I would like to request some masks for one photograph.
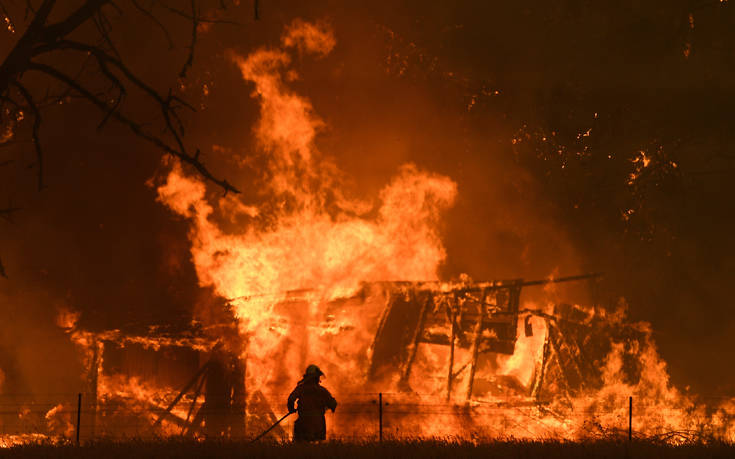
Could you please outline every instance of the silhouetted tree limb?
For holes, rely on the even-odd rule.
[[[43,64],[30,64],[29,69],[43,73],[56,79],[61,82],[66,84],[102,110],[106,112],[106,116],[111,116],[130,128],[135,134],[168,153],[175,156],[184,162],[191,165],[204,177],[222,187],[226,192],[230,191],[239,192],[229,182],[215,178],[198,159],[199,154],[191,155],[187,152],[181,139],[179,128],[175,127],[171,118],[177,118],[173,106],[178,103],[185,105],[179,98],[170,94],[164,99],[159,96],[158,100],[168,128],[175,138],[179,149],[170,146],[156,136],[148,133],[143,129],[142,125],[129,118],[117,110],[110,110],[107,103],[79,84],[70,77],[50,66]]]
[[[103,114],[97,129],[102,129],[111,118],[132,130],[133,134],[194,168],[201,176],[222,188],[226,192],[240,192],[226,180],[215,177],[200,159],[200,150],[186,148],[184,122],[178,113],[182,109],[195,111],[193,107],[175,94],[173,88],[178,82],[173,80],[168,91],[161,92],[150,82],[136,74],[121,55],[111,35],[113,24],[107,13],[119,14],[139,13],[161,30],[170,49],[174,48],[174,39],[160,13],[189,21],[191,25],[186,58],[178,74],[179,79],[185,78],[194,61],[199,26],[203,23],[238,24],[234,22],[202,15],[204,0],[190,0],[187,11],[180,9],[178,1],[150,0],[86,0],[54,22],[49,22],[52,17],[57,18],[67,5],[53,0],[16,2],[0,0],[0,18],[10,33],[16,33],[16,26],[23,23],[27,25],[0,65],[0,147],[17,145],[15,131],[22,123],[30,123],[30,137],[35,149],[39,189],[44,188],[44,152],[40,134],[43,124],[44,107],[65,102],[70,99],[84,99],[98,108]],[[122,110],[127,94],[140,93],[162,116],[163,126],[146,126],[145,120]],[[34,72],[62,85],[56,94],[41,90],[24,79]],[[70,57],[82,56],[83,61],[78,71],[68,72],[62,64]],[[19,209],[13,206],[0,208],[0,218],[7,220]],[[226,0],[213,0],[216,6],[208,9],[217,12],[227,9]],[[0,262],[0,276],[6,277],[5,269]],[[96,79],[89,79],[90,72],[97,70]],[[100,83],[107,88],[102,90],[95,89]],[[129,10],[121,9],[122,4],[129,5]],[[4,160],[0,166],[10,163]]]
[[[38,170],[38,186],[39,190],[43,188],[43,154],[39,137],[39,131],[41,123],[41,113],[33,99],[31,94],[23,85],[16,81],[13,82],[29,107],[33,116],[32,137],[37,158]]]
[[[30,0],[26,4],[25,15],[33,15],[30,24],[0,66],[0,104],[14,113],[28,113],[32,120],[32,137],[36,151],[38,166],[38,188],[43,188],[43,151],[39,136],[42,125],[41,113],[45,102],[57,102],[70,95],[81,97],[99,108],[104,113],[99,128],[112,118],[127,126],[136,135],[193,167],[199,174],[221,187],[226,192],[240,192],[226,180],[217,179],[200,160],[198,154],[190,154],[184,143],[184,126],[178,112],[182,107],[194,111],[192,106],[174,94],[171,88],[165,94],[157,91],[151,84],[136,76],[120,55],[110,35],[112,26],[105,13],[105,8],[114,9],[120,14],[125,14],[113,0],[88,0],[62,20],[48,25],[48,20],[57,3],[55,0],[43,0],[37,8]],[[193,64],[199,23],[231,23],[235,22],[202,17],[200,0],[191,0],[189,14],[161,0],[150,1],[145,7],[135,0],[131,0],[134,10],[142,13],[163,31],[170,47],[174,45],[173,40],[164,23],[155,13],[155,7],[191,21],[191,35],[187,57],[178,76],[182,79]],[[86,88],[79,75],[71,76],[55,65],[38,62],[35,58],[60,55],[62,53],[80,53],[91,57],[110,89],[102,93]],[[164,137],[143,128],[143,121],[121,111],[124,98],[131,91],[140,91],[162,114]],[[27,71],[37,71],[61,83],[65,90],[59,97],[39,97],[22,82]],[[86,23],[91,23],[96,31],[95,39],[88,42],[68,39],[69,35]],[[13,23],[5,3],[0,1],[0,11]],[[225,9],[225,2],[219,2],[219,8]]]

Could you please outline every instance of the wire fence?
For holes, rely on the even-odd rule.
[[[442,396],[398,393],[354,393],[339,395],[337,411],[325,413],[329,439],[367,441],[368,440],[419,438],[493,439],[502,438],[565,439],[611,436],[626,438],[689,438],[717,437],[732,442],[735,431],[735,411],[710,407],[733,400],[728,397],[701,397],[708,403],[673,406],[643,399],[623,398],[591,400],[575,405],[559,400],[514,399],[500,400],[446,401]],[[170,410],[171,399],[100,396],[96,398],[89,394],[0,394],[0,447],[5,439],[17,436],[33,441],[44,438],[74,442],[105,438],[123,439],[128,438],[145,439],[182,436],[224,436],[243,439],[254,438],[287,413],[286,400],[289,394],[272,394],[250,397],[244,406],[235,407],[228,403],[219,403],[184,397]],[[269,433],[266,439],[289,440],[297,414],[288,417]]]

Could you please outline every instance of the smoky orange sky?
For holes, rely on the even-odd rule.
[[[650,321],[675,383],[708,393],[732,391],[735,371],[721,364],[735,343],[731,296],[727,290],[733,274],[732,185],[720,174],[692,179],[687,200],[661,203],[659,234],[676,234],[664,243],[659,235],[642,248],[606,216],[617,213],[618,201],[580,210],[571,191],[577,184],[559,184],[519,159],[512,141],[525,128],[557,126],[584,133],[599,113],[645,127],[652,142],[666,137],[670,122],[659,113],[680,109],[680,131],[693,124],[706,135],[682,154],[681,170],[698,171],[694,158],[715,143],[699,119],[712,119],[715,133],[725,116],[713,99],[724,105],[732,93],[732,67],[704,54],[696,72],[681,55],[678,37],[664,42],[659,31],[675,28],[679,13],[653,7],[626,14],[583,2],[555,7],[541,3],[459,2],[428,4],[416,1],[362,4],[343,2],[260,1],[260,19],[254,22],[250,4],[231,10],[242,25],[216,25],[201,35],[184,93],[199,110],[187,119],[187,142],[201,148],[205,163],[240,189],[239,202],[267,213],[271,203],[263,201],[267,163],[255,129],[261,114],[253,83],[246,80],[232,55],[247,56],[258,48],[278,49],[284,28],[297,18],[326,25],[336,38],[330,53],[313,54],[294,47],[289,68],[299,76],[287,82],[291,91],[308,100],[319,123],[313,146],[340,171],[341,191],[378,208],[380,194],[406,163],[456,183],[456,195],[441,213],[435,227],[446,256],[437,270],[440,279],[453,279],[464,273],[476,280],[543,277],[601,271],[607,276],[595,293],[577,285],[567,292],[572,299],[613,306],[625,297],[633,318]],[[152,183],[160,183],[169,171],[158,153],[113,123],[97,133],[99,114],[80,102],[49,109],[41,135],[47,149],[46,190],[36,192],[32,148],[22,145],[12,153],[20,159],[4,170],[0,192],[23,210],[9,223],[0,224],[0,249],[9,278],[0,280],[0,303],[6,315],[0,333],[0,352],[13,357],[33,391],[63,386],[74,392],[79,372],[72,345],[54,322],[59,307],[78,309],[87,328],[134,328],[146,324],[187,324],[203,305],[219,301],[212,286],[201,286],[191,259],[188,221],[162,204]],[[156,29],[138,25],[139,34],[124,37],[121,52],[130,56],[142,73],[163,86],[174,77],[183,49],[169,50]],[[620,129],[594,139],[599,154],[626,154],[635,149],[623,140],[634,133]],[[235,233],[248,221],[215,216],[224,234]],[[674,225],[669,215],[688,214],[700,223],[693,229]],[[672,107],[655,104],[701,93],[701,101]],[[215,201],[222,192],[210,184],[205,195]],[[589,195],[603,185],[591,179]]]

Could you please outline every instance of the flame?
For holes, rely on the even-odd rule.
[[[262,184],[264,203],[248,214],[268,219],[268,225],[249,225],[234,233],[221,230],[214,217],[215,209],[233,205],[208,201],[205,186],[199,179],[185,175],[178,164],[173,164],[165,183],[158,190],[158,199],[173,211],[189,219],[192,258],[202,285],[212,286],[219,295],[231,299],[248,345],[249,386],[273,394],[286,389],[306,363],[317,358],[338,376],[329,382],[339,393],[364,382],[361,361],[369,352],[369,341],[375,329],[381,302],[379,293],[369,291],[359,312],[338,311],[327,328],[316,326],[329,300],[353,295],[363,282],[394,280],[437,281],[437,269],[446,256],[438,232],[440,212],[452,204],[457,191],[453,180],[405,164],[380,194],[376,213],[364,202],[346,197],[343,177],[332,160],[314,147],[314,138],[325,127],[308,100],[289,89],[288,82],[298,77],[291,67],[290,48],[324,57],[337,43],[327,25],[294,21],[285,31],[280,49],[260,49],[246,57],[233,56],[245,80],[254,84],[253,97],[260,103],[260,118],[254,130],[258,145],[269,157]],[[531,317],[528,324],[536,333],[526,337],[521,316],[514,354],[492,358],[483,370],[490,386],[517,385],[515,395],[502,394],[503,401],[516,400],[512,407],[490,409],[482,403],[500,403],[497,395],[484,402],[472,400],[463,410],[446,403],[444,411],[429,420],[420,416],[401,416],[398,425],[414,435],[464,435],[479,430],[491,435],[536,438],[552,435],[558,438],[578,439],[625,426],[628,396],[644,402],[634,420],[634,430],[652,435],[676,429],[690,429],[704,421],[704,411],[695,409],[693,400],[671,387],[664,362],[659,358],[647,327],[639,324],[646,338],[630,343],[614,342],[602,363],[602,388],[590,389],[567,400],[553,400],[546,408],[532,403],[526,392],[544,355],[544,343],[548,339],[547,318]],[[420,345],[410,386],[440,406],[445,397],[447,347]],[[643,369],[635,384],[622,379],[622,361],[633,353]],[[624,312],[605,313],[590,308],[588,321],[601,316],[623,327]],[[651,162],[643,150],[634,160],[631,184]],[[468,382],[467,371],[457,377],[450,399],[457,398]],[[400,404],[420,404],[415,395],[394,395]],[[456,359],[467,359],[467,350],[457,350]],[[296,297],[283,292],[308,288]],[[555,296],[554,287],[548,286],[547,295]]]
[[[63,329],[68,330],[75,328],[77,322],[80,316],[80,313],[69,308],[62,307],[57,310],[56,322],[57,326]]]
[[[517,337],[512,354],[486,353],[476,369],[476,396],[467,399],[469,349],[456,347],[453,386],[447,388],[449,346],[422,344],[417,347],[408,384],[414,392],[402,389],[398,372],[377,382],[366,377],[366,364],[389,290],[381,281],[407,281],[440,295],[473,285],[466,275],[456,283],[439,283],[438,270],[446,255],[440,236],[441,215],[455,200],[458,186],[449,178],[405,163],[372,201],[351,196],[347,179],[332,158],[315,148],[315,137],[326,127],[308,99],[288,86],[298,75],[292,67],[292,52],[324,59],[337,44],[329,25],[295,20],[285,29],[278,48],[261,48],[245,56],[232,56],[261,111],[253,132],[264,161],[253,203],[235,196],[213,197],[200,177],[186,174],[177,161],[167,160],[168,173],[157,189],[157,200],[189,223],[190,255],[200,283],[229,301],[237,320],[247,362],[246,387],[259,398],[247,407],[249,415],[264,407],[279,406],[307,363],[317,362],[327,375],[326,383],[342,405],[329,421],[333,435],[344,438],[374,432],[375,418],[374,392],[386,392],[386,437],[452,436],[467,439],[490,438],[564,439],[575,440],[622,434],[626,429],[629,396],[635,400],[633,428],[636,435],[657,437],[673,443],[685,441],[692,432],[735,441],[735,400],[709,407],[671,385],[665,363],[659,356],[648,323],[629,323],[623,306],[614,311],[574,305],[580,316],[575,326],[588,327],[606,346],[607,352],[592,363],[599,374],[599,385],[588,382],[575,392],[562,387],[563,375],[547,374],[549,393],[545,398],[533,394],[552,352],[548,343],[563,317],[554,316],[554,304],[524,303],[518,316]],[[177,391],[137,377],[98,373],[100,413],[121,402],[151,426],[155,421],[153,413],[168,405]],[[180,345],[208,353],[212,343],[202,339],[130,337],[117,330],[94,334],[75,329],[75,314],[61,313],[59,322],[83,351],[85,362],[101,357],[100,342],[135,343],[151,349]],[[634,183],[651,160],[642,150],[634,160],[630,183]],[[553,283],[543,288],[546,299],[557,301],[559,293]],[[163,421],[162,434],[180,434],[180,426]],[[175,406],[172,413],[180,419],[189,417],[182,406]],[[57,406],[46,417],[54,418],[65,410]],[[252,159],[237,158],[241,164],[252,164]],[[593,328],[595,323],[605,323],[604,331]],[[633,378],[629,366],[638,368]]]
[[[98,390],[101,395],[97,402],[101,405],[98,417],[105,419],[104,426],[110,429],[115,429],[117,424],[121,424],[125,427],[130,428],[130,422],[125,419],[133,416],[137,418],[135,428],[137,434],[142,433],[137,429],[150,429],[161,415],[176,393],[165,387],[159,387],[152,383],[136,377],[128,377],[120,375],[110,375],[100,374]],[[157,435],[176,435],[181,433],[181,428],[167,417],[162,417],[159,428],[155,431]],[[188,415],[186,407],[182,404],[173,407],[169,412],[180,419],[186,419]],[[125,405],[125,411],[114,408],[120,404]],[[113,431],[108,434],[114,435],[119,434]]]
[[[284,48],[296,48],[302,53],[306,52],[318,54],[323,57],[330,53],[336,44],[335,38],[329,26],[324,22],[310,23],[297,18],[291,24],[287,26],[281,40]]]
[[[288,88],[286,81],[296,79],[288,49],[294,49],[323,57],[335,46],[335,38],[325,24],[312,24],[297,20],[285,29],[281,49],[260,49],[246,57],[234,56],[244,79],[255,86],[253,96],[260,104],[260,118],[254,130],[258,144],[268,158],[262,184],[263,201],[260,207],[248,205],[249,215],[262,218],[234,232],[225,232],[214,219],[215,210],[233,209],[232,198],[224,198],[213,204],[207,200],[205,187],[199,178],[187,176],[175,162],[164,184],[158,188],[158,199],[176,213],[191,221],[192,257],[201,285],[212,286],[219,295],[232,300],[243,334],[249,341],[249,355],[265,367],[252,372],[262,384],[283,373],[272,368],[283,345],[295,333],[309,333],[280,325],[274,306],[289,296],[285,292],[310,288],[303,320],[315,318],[319,302],[339,297],[348,297],[358,290],[363,282],[394,280],[436,280],[438,268],[446,255],[438,234],[439,214],[452,204],[456,194],[456,184],[446,177],[419,169],[415,164],[405,164],[379,195],[379,205],[348,197],[342,185],[344,178],[333,160],[316,149],[313,140],[324,124],[314,112],[310,101]],[[360,327],[360,319],[341,317],[342,326]],[[288,371],[290,379],[298,377],[298,369]],[[293,367],[305,366],[303,357]]]
[[[70,438],[74,432],[75,428],[72,422],[72,414],[68,407],[64,404],[58,404],[50,409],[44,416],[48,425],[48,430],[62,436]]]

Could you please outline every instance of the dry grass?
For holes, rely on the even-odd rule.
[[[26,445],[0,450],[0,457],[5,458],[132,458],[136,459],[151,458],[216,458],[239,457],[277,458],[286,457],[321,458],[345,457],[350,459],[371,458],[387,459],[392,458],[504,458],[571,458],[726,458],[735,457],[735,445],[718,442],[673,446],[650,442],[625,442],[603,441],[588,442],[522,441],[501,441],[478,444],[439,440],[427,441],[345,442],[327,442],[319,444],[265,443],[250,444],[234,441],[210,441],[200,442],[177,440],[144,441],[131,440],[127,441],[100,441],[77,447],[70,445]]]

